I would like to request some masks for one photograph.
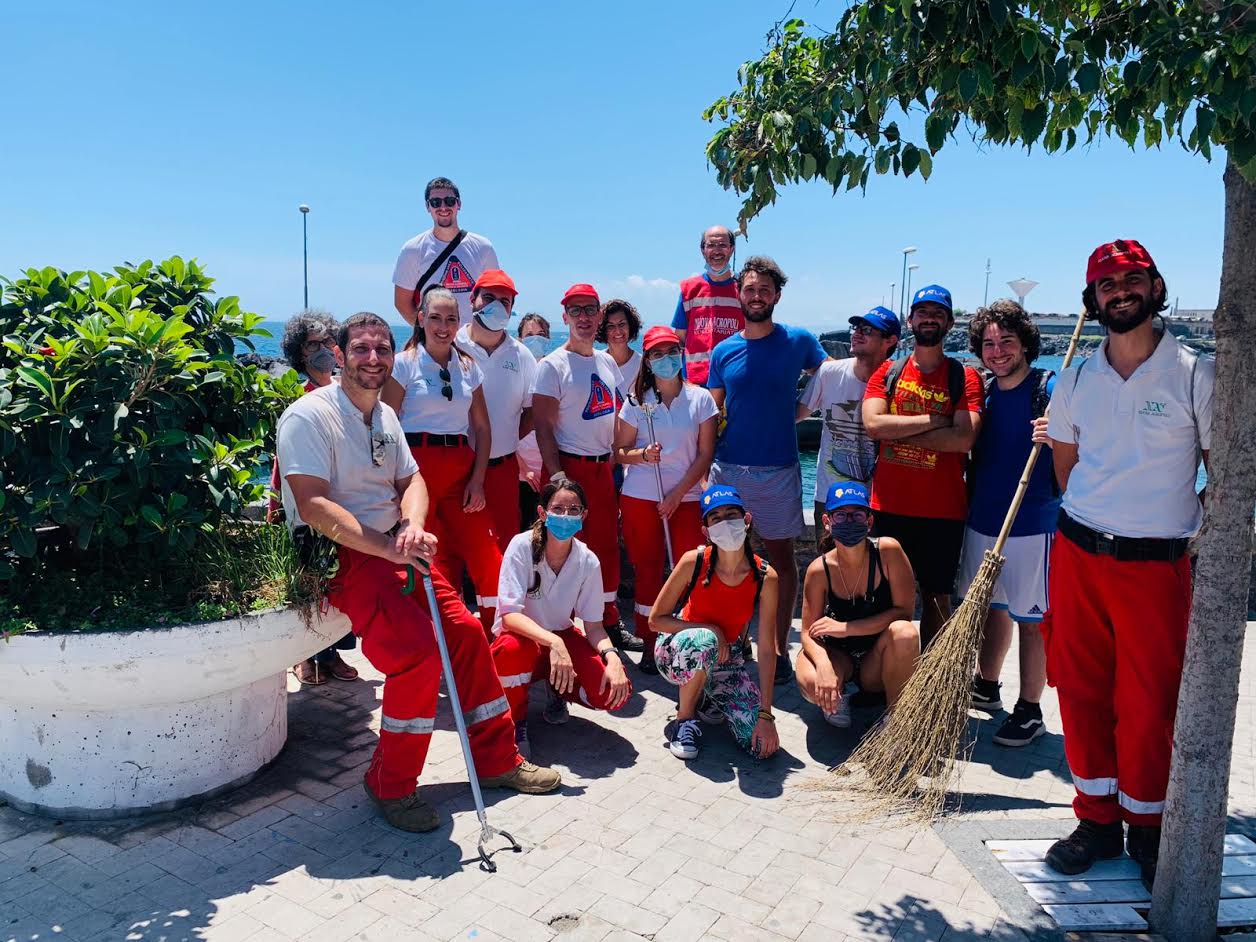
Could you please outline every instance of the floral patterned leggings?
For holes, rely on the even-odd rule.
[[[734,646],[724,664],[717,664],[719,646],[716,634],[707,628],[691,628],[672,634],[659,634],[655,647],[656,662],[662,676],[672,684],[682,686],[690,681],[696,671],[707,671],[704,692],[724,714],[729,728],[739,745],[748,752],[761,701],[758,686],[751,676],[739,651]]]

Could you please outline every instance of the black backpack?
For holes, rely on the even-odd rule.
[[[964,366],[958,361],[950,357],[945,357],[948,368],[948,389],[952,403],[957,402],[963,395],[965,384]],[[910,358],[905,356],[903,359],[892,361],[885,377],[885,397],[887,404],[887,409],[893,402],[895,389]]]

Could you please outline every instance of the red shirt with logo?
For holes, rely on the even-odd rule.
[[[730,276],[727,280],[714,282],[705,274],[684,279],[680,286],[680,297],[671,326],[677,330],[685,330],[685,352],[686,378],[699,385],[706,385],[709,375],[711,351],[718,343],[744,329],[745,323],[735,279]]]

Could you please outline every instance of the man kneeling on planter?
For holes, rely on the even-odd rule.
[[[277,446],[286,516],[291,527],[307,526],[337,543],[339,567],[328,587],[328,600],[347,616],[369,662],[385,675],[380,740],[363,784],[389,824],[407,831],[429,831],[439,825],[436,809],[420,799],[417,785],[434,727],[441,665],[425,593],[402,594],[410,565],[418,559],[428,564],[436,551],[436,538],[423,529],[429,507],[427,490],[394,411],[379,398],[392,369],[396,344],[387,322],[373,313],[356,313],[342,324],[338,339],[342,381],[306,394],[286,410],[278,423]],[[435,568],[430,572],[481,785],[541,794],[559,787],[559,773],[524,761],[516,749],[513,723],[482,627]]]

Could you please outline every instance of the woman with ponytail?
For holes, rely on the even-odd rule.
[[[658,674],[654,653],[655,633],[649,628],[649,615],[663,581],[665,563],[702,544],[700,499],[702,480],[707,476],[715,451],[718,409],[709,391],[685,381],[681,374],[682,354],[679,336],[670,327],[656,326],[647,330],[643,343],[644,357],[630,393],[620,409],[616,426],[615,461],[626,468],[620,502],[623,541],[635,573],[635,632],[645,645],[639,669],[648,674]],[[664,519],[670,536],[670,547],[665,545]]]
[[[518,749],[525,758],[530,754],[527,727],[528,686],[535,680],[547,680],[549,699],[542,718],[553,725],[568,721],[567,703],[580,703],[591,709],[617,710],[633,693],[619,653],[602,627],[603,597],[600,563],[592,551],[575,536],[581,529],[588,510],[583,488],[573,480],[552,480],[542,489],[536,524],[511,540],[503,559],[498,587],[498,619],[493,629],[497,636],[490,647],[515,725]],[[574,626],[575,618],[581,619],[582,629]]]
[[[483,389],[483,374],[473,358],[454,344],[460,317],[456,297],[444,287],[431,287],[423,294],[413,336],[402,353],[396,356],[391,378],[387,382],[381,399],[397,411],[411,451],[419,466],[428,491],[429,510],[426,528],[439,539],[435,563],[451,586],[461,586],[465,569],[476,587],[479,616],[487,634],[495,621],[496,588],[502,556],[494,536],[484,494],[484,482],[491,451],[491,430]],[[468,433],[474,433],[475,449],[470,447]]]
[[[697,718],[698,703],[704,693],[722,714],[738,744],[757,758],[765,758],[777,751],[779,741],[771,708],[774,690],[778,577],[774,570],[750,551],[750,517],[734,487],[716,484],[704,490],[700,500],[705,545],[684,554],[658,596],[650,615],[650,626],[658,635],[654,653],[661,675],[680,688],[678,711],[664,730],[672,754],[687,761],[698,754],[697,739],[703,734]],[[742,641],[757,606],[759,613],[759,681],[757,686],[744,659]]]

